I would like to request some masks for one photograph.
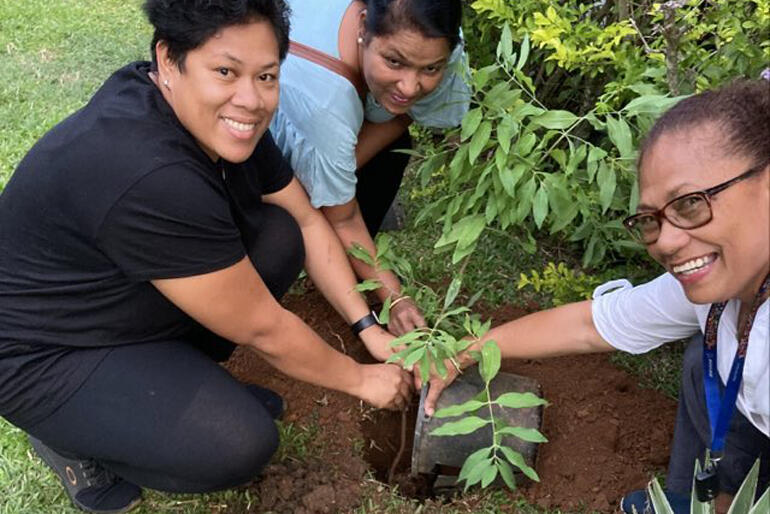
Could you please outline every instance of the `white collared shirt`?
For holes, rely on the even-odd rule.
[[[611,345],[619,350],[635,354],[644,353],[670,341],[683,339],[705,330],[706,321],[711,304],[694,304],[687,299],[680,283],[670,274],[666,273],[647,283],[634,287],[629,284],[606,294],[601,294],[602,286],[598,287],[592,305],[593,322],[600,335]],[[736,404],[741,413],[759,430],[770,437],[770,300],[766,300],[759,309],[751,329],[741,385]],[[730,300],[727,305],[719,322],[717,338],[718,343],[717,364],[720,378],[724,384],[731,368],[737,347],[737,323],[740,306],[740,300]]]

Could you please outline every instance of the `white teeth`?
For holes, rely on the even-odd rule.
[[[672,267],[672,269],[675,273],[688,274],[693,273],[699,269],[712,262],[713,262],[714,258],[713,256],[709,256],[704,258],[697,258],[686,262],[680,265]]]
[[[253,130],[256,125],[255,123],[241,123],[236,121],[229,118],[223,118],[223,121],[231,127],[238,131],[244,132],[248,131]]]

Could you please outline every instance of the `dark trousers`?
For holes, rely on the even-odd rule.
[[[372,238],[377,234],[388,210],[395,198],[402,181],[405,170],[410,158],[407,154],[395,152],[393,150],[412,148],[412,139],[407,131],[395,141],[376,155],[366,164],[357,171],[356,197],[365,223]]]
[[[702,465],[706,447],[710,446],[711,432],[704,392],[702,356],[703,346],[702,335],[692,339],[685,352],[678,410],[666,483],[667,489],[680,494],[689,495],[692,485],[695,460],[699,459]],[[732,417],[723,456],[718,469],[721,490],[731,494],[736,492],[756,459],[761,459],[759,491],[764,491],[770,482],[770,437],[760,431],[736,408]]]
[[[278,443],[277,429],[270,415],[256,398],[215,361],[230,354],[235,345],[201,328],[198,333],[183,341],[166,341],[115,347],[74,395],[45,420],[30,427],[20,427],[58,451],[73,457],[94,459],[123,478],[140,486],[172,492],[203,492],[232,487],[255,477],[276,450]],[[250,257],[275,298],[283,295],[300,272],[304,259],[304,250],[299,226],[284,209],[266,205],[257,231],[250,239]]]

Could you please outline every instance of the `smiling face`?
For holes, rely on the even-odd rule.
[[[255,21],[250,23],[223,28],[199,47],[187,53],[182,70],[168,58],[167,49],[162,41],[157,45],[159,87],[181,123],[193,136],[212,161],[221,158],[234,163],[242,162],[252,154],[258,141],[267,129],[279,101],[279,48],[272,26],[266,21]]]
[[[680,281],[688,298],[694,303],[705,304],[737,298],[750,303],[770,268],[770,172],[766,169],[750,178],[740,181],[710,198],[714,218],[707,224],[694,229],[680,229],[663,220],[659,240],[647,246],[649,253]],[[747,156],[736,155],[724,149],[725,137],[716,124],[707,124],[666,133],[660,136],[644,157],[640,174],[640,197],[639,212],[659,209],[670,200],[683,194],[704,190],[736,177],[759,163]]]
[[[406,113],[414,103],[436,89],[442,80],[450,54],[449,44],[446,38],[429,38],[414,30],[402,29],[390,35],[371,37],[362,49],[361,64],[364,78],[370,91],[379,104],[391,113],[396,115]]]

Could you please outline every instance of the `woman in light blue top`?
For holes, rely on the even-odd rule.
[[[412,144],[406,128],[413,121],[425,126],[443,128],[457,126],[468,109],[470,94],[463,76],[465,67],[460,29],[461,0],[326,0],[290,0],[292,11],[292,39],[342,61],[365,86],[364,99],[348,79],[321,65],[291,54],[282,65],[280,106],[271,126],[276,142],[290,162],[315,207],[322,209],[345,247],[358,243],[373,253],[375,235],[399,187],[408,158],[391,151],[396,148],[407,148]],[[393,273],[374,269],[357,260],[352,261],[358,277],[378,279],[384,285],[376,292],[383,302],[390,296],[393,303],[389,328],[397,335],[424,324],[422,317],[411,299],[402,296],[399,281]]]

